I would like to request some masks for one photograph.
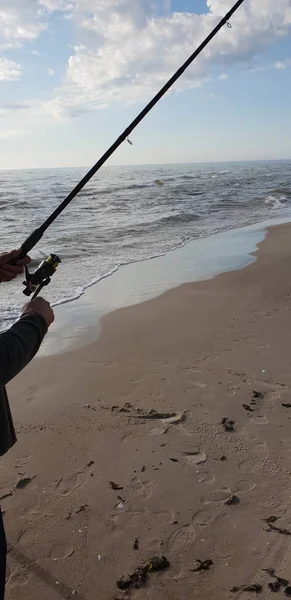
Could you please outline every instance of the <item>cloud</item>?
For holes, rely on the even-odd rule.
[[[80,115],[83,111],[94,110],[106,105],[116,103],[129,104],[148,100],[186,59],[232,5],[233,0],[207,0],[208,13],[200,15],[194,13],[178,12],[155,17],[152,8],[152,3],[145,0],[76,0],[71,16],[78,28],[79,41],[69,59],[64,82],[55,99],[45,105],[44,109],[56,117]],[[291,32],[291,15],[290,0],[246,0],[243,6],[232,19],[232,29],[224,28],[174,88],[178,90],[200,87],[208,81],[214,68],[226,68],[232,65],[251,64],[254,57],[266,47]],[[219,79],[226,79],[227,75],[223,73]]]
[[[233,0],[207,0],[207,13],[168,12],[171,3],[167,0],[160,1],[160,6],[164,6],[164,14],[157,16],[157,0],[0,0],[2,16],[3,9],[8,30],[0,24],[0,45],[6,35],[6,43],[20,43],[36,37],[47,27],[50,14],[55,11],[61,11],[61,18],[69,19],[70,26],[76,37],[66,68],[62,85],[51,99],[44,103],[33,100],[31,110],[58,118],[79,116],[86,112],[96,110],[115,103],[128,104],[147,101],[188,57],[233,4]],[[250,68],[254,63],[254,58],[268,46],[291,33],[291,0],[247,0],[232,19],[232,29],[224,27],[199,58],[187,71],[175,86],[176,91],[200,87],[214,79],[227,79],[226,70],[232,66]]]
[[[3,57],[2,59],[0,56],[0,82],[2,81],[9,80],[13,80],[18,79],[21,73],[21,69],[20,65],[8,59]]]
[[[76,6],[74,2],[70,2],[66,0],[39,0],[39,4],[43,6],[51,12],[58,11],[62,11],[64,12],[73,10]]]
[[[273,64],[273,68],[280,70],[284,70],[290,67],[291,67],[291,59],[289,58],[281,61],[277,61]]]
[[[41,106],[41,103],[38,101],[32,102],[34,101],[30,101],[22,100],[24,101],[12,102],[7,102],[0,106],[0,116],[6,116],[15,113],[27,115],[28,114],[38,114]]]
[[[291,59],[286,59],[282,61],[276,61],[274,64],[273,62],[268,64],[262,65],[258,65],[250,69],[249,70],[250,73],[255,73],[259,72],[270,71],[275,69],[280,70],[284,70],[291,66]]]
[[[51,68],[48,68],[48,75],[50,76],[54,76],[55,74],[55,70]]]
[[[287,67],[286,63],[279,61],[278,60],[275,64],[275,68],[278,69],[279,69],[283,70],[287,68]]]
[[[41,32],[45,30],[47,26],[42,17],[39,11],[39,5],[38,0],[0,0],[0,50],[20,47],[23,42],[34,40],[39,36]]]

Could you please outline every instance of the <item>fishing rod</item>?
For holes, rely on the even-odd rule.
[[[225,25],[231,28],[230,19],[242,4],[245,0],[238,0],[221,21],[217,25],[201,44],[153,98],[96,163],[68,195],[43,223],[25,240],[21,247],[21,253],[18,258],[18,260],[25,257],[35,246],[40,240],[47,229],[63,211],[120,146],[124,141],[128,140],[130,144],[129,136],[133,131],[175,83],[222,28]],[[32,294],[35,298],[42,288],[50,283],[50,279],[61,262],[60,258],[54,254],[49,254],[34,273],[29,273],[28,268],[25,269],[26,277],[24,294],[28,296]],[[16,264],[17,260],[14,259],[10,264]]]

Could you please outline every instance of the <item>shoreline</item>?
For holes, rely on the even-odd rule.
[[[290,347],[291,282],[290,278],[291,224],[271,228],[256,253],[258,259],[246,268],[221,274],[213,279],[184,284],[142,304],[121,308],[103,317],[101,334],[97,341],[83,348],[35,361],[10,384],[9,393],[19,441],[1,464],[1,494],[9,543],[8,600],[57,600],[74,595],[80,600],[109,600],[121,597],[115,582],[155,555],[164,555],[170,562],[169,570],[149,576],[148,587],[129,595],[130,599],[156,600],[249,598],[247,593],[231,593],[232,587],[256,584],[261,585],[266,598],[272,578],[263,570],[273,568],[278,576],[291,581],[290,556],[290,536],[279,532],[291,530],[290,493],[290,396],[291,392]],[[213,562],[208,571],[195,573],[196,559]],[[31,481],[21,491],[15,488],[20,477],[30,477]],[[276,518],[274,530],[265,520]]]
[[[257,247],[265,238],[269,227],[273,227],[290,222],[291,217],[283,217],[270,220],[192,240],[159,256],[122,265],[112,272],[86,288],[79,298],[55,305],[56,320],[40,352],[40,356],[52,356],[83,347],[97,340],[100,334],[100,320],[107,314],[124,307],[132,306],[157,297],[169,290],[184,284],[211,279],[222,273],[238,270],[246,267],[253,262]]]

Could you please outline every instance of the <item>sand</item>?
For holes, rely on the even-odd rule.
[[[9,392],[18,435],[18,443],[1,462],[0,493],[9,543],[7,598],[13,600],[58,600],[72,597],[81,600],[112,600],[122,598],[161,600],[224,600],[230,598],[248,599],[256,596],[255,592],[230,592],[232,586],[263,585],[261,597],[267,598],[273,594],[267,585],[275,580],[263,570],[274,568],[277,575],[291,581],[290,549],[291,537],[291,437],[290,433],[291,401],[290,224],[271,229],[258,252],[258,260],[246,269],[221,275],[210,281],[184,285],[146,303],[114,312],[104,318],[100,338],[91,346],[54,357],[35,360],[10,386]],[[160,573],[149,573],[146,586],[125,595],[117,588],[116,581],[156,554],[165,555],[171,566]],[[197,559],[212,561],[208,569],[196,573]],[[21,490],[16,488],[17,482],[24,477],[32,478]],[[275,516],[270,525],[265,520]]]

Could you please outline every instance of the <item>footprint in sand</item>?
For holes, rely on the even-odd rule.
[[[142,482],[140,478],[135,477],[132,483],[129,487],[129,493],[132,497],[127,501],[129,502],[139,497],[141,497],[147,500],[152,497],[155,488],[158,481],[152,480],[146,482]]]
[[[214,491],[207,494],[201,498],[201,503],[205,505],[213,504],[220,505],[224,505],[231,495],[236,494],[241,494],[246,493],[251,491],[255,488],[255,484],[251,481],[241,480],[233,488],[229,487]]]
[[[267,392],[265,395],[265,400],[279,400],[281,397],[281,395],[279,391],[277,390],[272,390],[274,391]]]
[[[143,545],[144,551],[147,556],[157,556],[163,554],[163,544],[159,538],[153,538],[149,536],[146,536],[143,540]]]
[[[195,530],[192,524],[193,523],[189,523],[183,527],[179,529],[170,536],[167,543],[167,546],[170,551],[174,551],[181,550],[186,546],[190,545],[194,543],[196,537]]]
[[[207,387],[207,384],[200,382],[191,382],[191,386],[190,384],[189,387],[185,388],[184,393],[186,393],[188,395],[196,394],[197,392],[197,388],[200,389]]]
[[[115,514],[110,516],[110,520],[114,525],[122,528],[125,526],[126,528],[131,527],[135,528],[139,526],[143,523],[149,522],[152,527],[165,524],[171,524],[175,518],[175,513],[172,511],[159,511],[155,512],[148,510],[142,511],[127,511],[125,510],[119,514]]]
[[[142,511],[129,511],[125,510],[119,514],[110,515],[109,520],[116,527],[120,527],[121,529],[125,528],[123,527],[136,529],[147,522],[151,524],[152,528],[161,525],[169,525],[174,522],[175,517],[175,513],[171,511],[159,511],[155,512],[148,510]]]
[[[48,556],[48,558],[49,558],[55,561],[63,560],[68,558],[73,555],[74,551],[74,547],[70,547],[60,544],[58,544],[50,549]]]
[[[154,521],[154,523],[161,524],[168,524],[172,523],[175,518],[175,513],[172,511],[158,511],[153,514],[151,512],[151,521]]]
[[[251,450],[251,457],[244,460],[239,464],[239,468],[246,473],[251,473],[261,466],[267,458],[268,454],[268,448],[265,442],[263,442],[254,446]]]
[[[247,428],[243,428],[240,433],[248,442],[256,442],[259,438],[260,437],[258,433],[257,433],[253,430],[251,431]]]
[[[208,472],[202,472],[197,474],[197,482],[205,485],[209,485],[213,484],[216,480],[215,475],[212,474]]]
[[[39,387],[35,385],[30,385],[25,391],[25,400],[26,402],[30,402],[35,399],[35,397],[39,389]]]
[[[228,499],[232,493],[231,489],[230,488],[226,488],[221,490],[216,490],[212,492],[210,492],[201,498],[201,503],[204,505],[214,504],[218,505],[222,504],[223,506]]]
[[[158,436],[163,435],[168,432],[168,427],[158,427],[151,429],[149,435],[154,436]]]
[[[77,473],[60,479],[56,484],[56,491],[62,496],[68,496],[74,489],[78,488],[82,485],[83,485],[87,478],[85,474],[83,473]]]
[[[21,458],[16,458],[13,464],[15,468],[22,468],[27,465],[30,460],[32,456],[31,454],[25,457]]]
[[[8,593],[9,593],[9,589],[11,590],[19,588],[27,585],[29,581],[31,574],[31,572],[29,572],[27,567],[22,567],[12,572],[7,582]]]
[[[192,521],[193,525],[195,526],[197,530],[206,528],[207,527],[211,525],[218,518],[221,513],[220,508],[217,506],[211,506],[213,507],[209,507],[201,509],[201,510],[194,514]]]
[[[204,451],[198,451],[197,452],[193,452],[185,453],[183,453],[187,455],[185,457],[186,463],[190,466],[196,466],[200,464],[204,463],[207,461],[207,457]]]
[[[246,493],[252,491],[256,486],[257,485],[253,482],[249,480],[241,480],[237,482],[232,491],[232,493]]]
[[[143,512],[137,511],[133,511],[127,512],[126,509],[119,514],[110,515],[109,519],[115,526],[123,528],[123,526],[135,528],[141,524],[144,518]]]
[[[268,420],[266,416],[267,415],[265,415],[261,416],[253,417],[250,421],[251,424],[254,425],[266,425],[268,424]]]

